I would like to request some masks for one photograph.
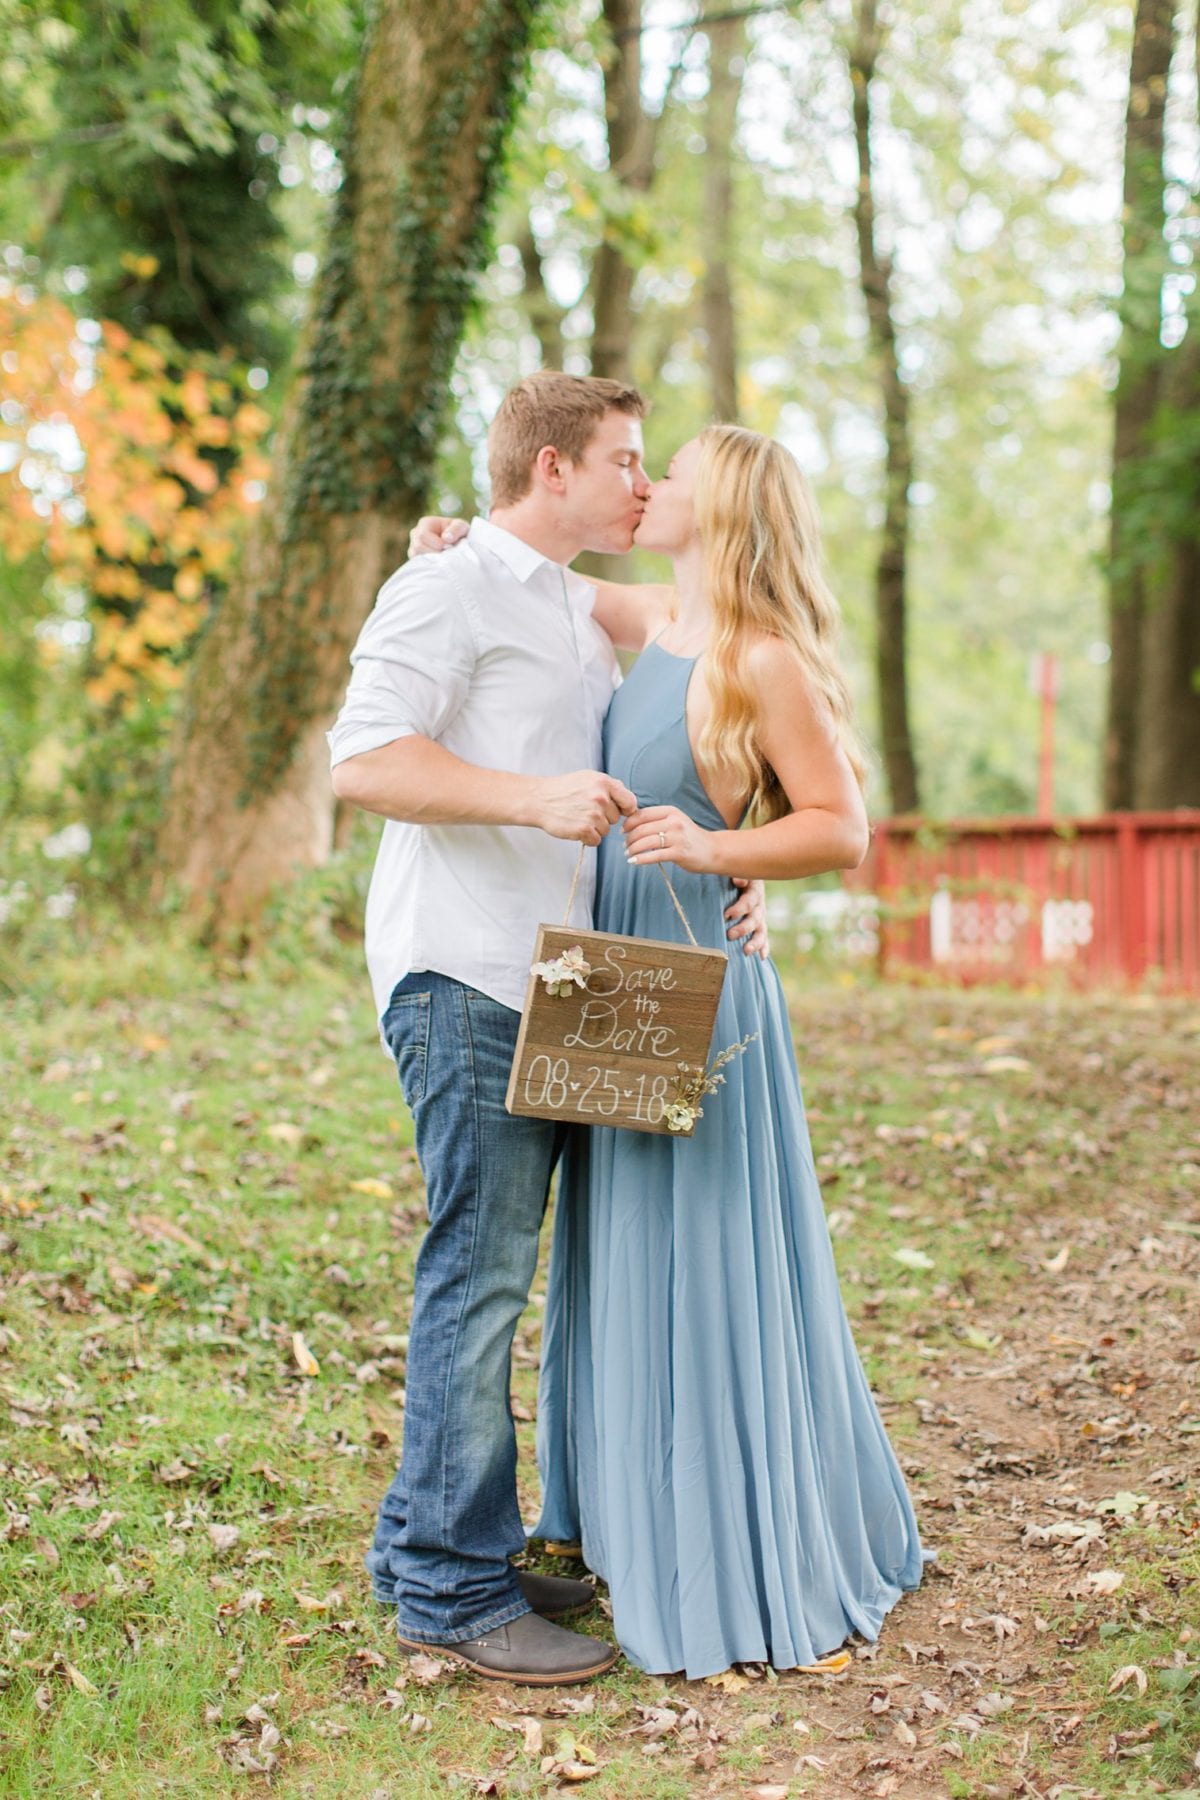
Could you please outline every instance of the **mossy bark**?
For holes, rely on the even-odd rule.
[[[402,561],[410,522],[425,510],[449,376],[486,248],[488,218],[539,0],[379,0],[369,25],[348,120],[344,170],[299,371],[279,435],[270,492],[238,574],[198,649],[177,745],[161,857],[164,875],[178,882],[192,910],[215,929],[250,919],[276,881],[323,861],[331,848],[333,807],[323,733],[336,712],[347,680],[347,656],[382,580]]]

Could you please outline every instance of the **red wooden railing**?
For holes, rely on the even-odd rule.
[[[1050,822],[1022,817],[936,823],[904,817],[877,825],[868,859],[846,885],[876,895],[879,903],[879,960],[884,971],[908,966],[964,981],[1023,979],[1056,970],[1079,984],[1154,981],[1164,989],[1200,992],[1200,809],[1167,813],[1122,813]]]

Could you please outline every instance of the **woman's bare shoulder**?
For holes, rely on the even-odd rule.
[[[756,684],[807,683],[808,675],[802,658],[796,647],[777,635],[762,630],[747,635],[743,648],[743,665],[747,673]]]

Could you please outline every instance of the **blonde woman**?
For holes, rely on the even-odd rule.
[[[679,934],[671,897],[652,865],[665,863],[698,940],[729,955],[713,1045],[752,1039],[687,1141],[601,1127],[573,1132],[560,1182],[544,1333],[537,1441],[545,1501],[534,1535],[582,1542],[584,1561],[609,1584],[616,1634],[628,1658],[649,1672],[709,1676],[739,1661],[768,1661],[780,1670],[815,1661],[855,1632],[874,1640],[890,1607],[920,1580],[922,1556],[912,1505],[861,1367],[842,1304],[808,1136],[784,996],[773,964],[727,943],[725,919],[733,871],[780,881],[858,865],[868,845],[861,759],[836,650],[838,609],[822,573],[818,531],[808,488],[791,454],[770,439],[734,426],[713,426],[683,447],[651,490],[635,540],[673,558],[674,588],[603,586],[595,614],[619,645],[644,652],[611,702],[604,731],[605,770],[635,792],[639,808],[600,843],[595,924],[601,930],[670,940]]]

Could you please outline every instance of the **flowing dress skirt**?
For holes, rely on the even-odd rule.
[[[732,944],[713,1043],[716,1050],[755,1032],[759,1035],[731,1064],[690,1141],[599,1127],[575,1131],[560,1180],[543,1342],[537,1442],[545,1503],[533,1535],[582,1543],[584,1560],[609,1584],[617,1636],[628,1658],[646,1671],[704,1677],[740,1661],[769,1661],[779,1669],[814,1662],[855,1632],[874,1640],[889,1609],[920,1581],[923,1557],[911,1500],[869,1388],[844,1312],[809,1139],[785,1000],[775,967]],[[616,831],[602,845],[597,928],[669,940],[681,936],[676,914],[657,869],[628,867]],[[725,946],[722,910],[733,894],[719,878],[670,872],[700,943]],[[699,811],[703,792],[686,796]]]

